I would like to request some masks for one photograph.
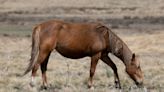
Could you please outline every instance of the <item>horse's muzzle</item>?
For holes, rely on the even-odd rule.
[[[135,82],[135,84],[138,85],[136,86],[140,88],[143,87],[143,82]]]

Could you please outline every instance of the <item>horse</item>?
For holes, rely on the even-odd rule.
[[[30,62],[24,74],[25,75],[31,71],[32,71],[30,86],[34,86],[34,79],[36,75],[36,73],[39,67],[41,67],[43,86],[43,87],[47,88],[47,78],[46,74],[48,61],[51,53],[54,50],[61,54],[62,56],[73,59],[77,59],[85,57],[91,57],[90,74],[88,82],[88,87],[91,88],[93,87],[93,78],[96,68],[97,64],[99,60],[103,61],[106,64],[111,67],[114,73],[114,79],[115,87],[121,89],[121,85],[116,66],[108,55],[108,53],[110,53],[114,55],[120,59],[124,64],[126,68],[125,69],[125,70],[130,77],[135,83],[137,86],[141,86],[143,83],[143,73],[141,69],[139,60],[136,56],[121,39],[113,32],[106,26],[100,23],[79,23],[65,22],[61,20],[51,20],[44,22],[35,26],[33,30],[32,37],[32,44],[31,57]]]

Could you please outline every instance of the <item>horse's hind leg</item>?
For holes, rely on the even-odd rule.
[[[108,54],[104,54],[101,56],[101,60],[112,68],[114,72],[115,76],[114,75],[115,81],[115,86],[116,88],[120,88],[121,89],[120,79],[119,78],[116,65],[115,65],[111,59],[109,58]]]
[[[32,78],[30,84],[31,86],[35,86],[34,79],[36,75],[36,73],[40,65],[40,64],[44,62],[46,58],[49,54],[50,51],[45,50],[47,49],[43,50],[45,49],[40,49],[37,61],[34,66],[32,70]]]
[[[97,54],[91,57],[91,61],[90,72],[90,77],[88,83],[88,87],[92,89],[93,87],[93,78],[96,68],[98,61],[100,58],[101,57],[101,53],[97,53]]]
[[[41,62],[41,68],[42,76],[43,84],[43,88],[47,88],[47,78],[46,74],[48,61],[49,60],[50,52],[46,58],[42,64]]]

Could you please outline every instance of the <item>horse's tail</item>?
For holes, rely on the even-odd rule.
[[[40,36],[39,36],[41,28],[39,27],[41,26],[37,26],[33,29],[32,40],[32,44],[31,57],[30,62],[26,70],[23,75],[25,75],[31,71],[37,61],[39,53],[39,48],[40,40]]]

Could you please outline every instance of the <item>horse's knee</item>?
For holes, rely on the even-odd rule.
[[[41,65],[41,69],[42,73],[46,72],[47,70],[47,68]]]
[[[32,76],[35,76],[36,74],[37,69],[38,71],[39,66],[38,62],[37,64],[35,64],[32,70]]]
[[[33,68],[34,71],[38,69],[40,64],[38,63],[36,63]]]
[[[95,69],[90,69],[90,77],[92,77],[94,75]]]

